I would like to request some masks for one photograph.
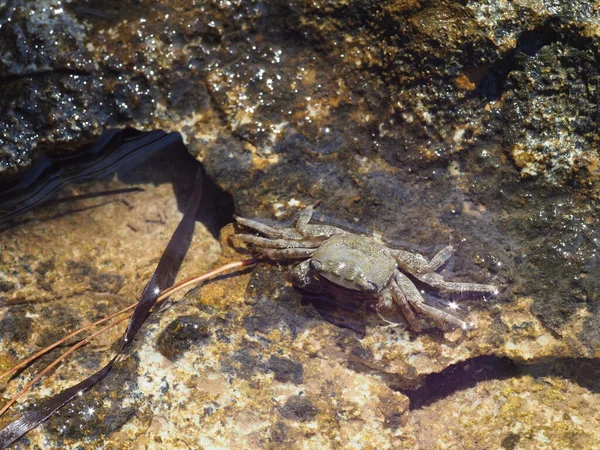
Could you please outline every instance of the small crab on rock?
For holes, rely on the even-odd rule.
[[[497,295],[497,288],[492,285],[446,281],[436,271],[448,261],[452,254],[452,246],[445,247],[430,260],[419,254],[387,247],[371,237],[348,232],[333,226],[322,224],[309,224],[313,214],[313,207],[307,207],[299,215],[293,228],[275,228],[256,221],[236,216],[237,223],[260,233],[266,237],[249,234],[238,234],[242,241],[252,245],[261,254],[270,259],[277,260],[297,259],[304,260],[294,267],[291,274],[293,284],[300,289],[313,293],[327,292],[329,288],[341,288],[355,295],[373,297],[377,300],[376,309],[389,308],[396,303],[412,329],[419,331],[420,327],[415,312],[425,314],[441,324],[447,323],[466,329],[470,328],[469,324],[452,314],[443,310],[427,304],[408,274],[417,280],[442,292],[451,293],[477,293]]]

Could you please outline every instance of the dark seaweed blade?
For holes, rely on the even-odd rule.
[[[149,283],[144,290],[126,330],[121,347],[118,353],[100,370],[76,385],[63,391],[47,400],[40,406],[26,413],[0,431],[0,448],[4,449],[23,436],[30,430],[46,420],[55,412],[68,403],[75,397],[88,390],[106,376],[119,357],[132,341],[149,314],[159,295],[159,291],[167,288],[173,285],[179,268],[190,242],[202,193],[203,178],[201,169],[199,169],[193,193],[182,219],[170,240]]]
[[[167,133],[159,130],[148,132],[141,132],[131,129],[121,130],[110,130],[104,133],[97,142],[85,151],[72,155],[60,157],[43,156],[37,159],[32,168],[26,171],[18,180],[0,185],[0,222],[4,221],[23,213],[41,203],[66,184],[99,177],[122,168],[125,163],[130,164],[155,152],[176,145],[183,146],[181,135],[177,133]]]
[[[161,291],[173,285],[181,262],[187,250],[193,232],[196,214],[201,200],[203,179],[202,170],[199,168],[193,193],[182,219],[170,240],[149,283],[146,287],[130,321],[123,342],[121,350],[122,352],[133,338],[149,314],[150,310],[155,303]]]

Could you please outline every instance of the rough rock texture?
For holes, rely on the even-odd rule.
[[[316,218],[359,232],[373,232],[388,244],[430,255],[451,241],[457,253],[443,273],[450,278],[497,284],[501,291],[498,299],[462,299],[462,313],[477,325],[470,334],[430,327],[418,335],[385,326],[367,306],[304,296],[286,282],[287,267],[265,264],[249,274],[211,284],[195,296],[154,318],[125,362],[100,386],[27,438],[36,442],[76,448],[81,441],[88,447],[223,448],[466,448],[483,435],[479,448],[595,448],[599,389],[581,373],[563,373],[562,364],[595,364],[600,355],[599,207],[600,175],[598,143],[600,3],[578,1],[426,1],[276,2],[228,1],[56,2],[10,3],[0,7],[0,78],[6,88],[0,102],[0,169],[4,175],[22,171],[39,152],[62,153],[84,146],[109,125],[181,131],[190,149],[219,186],[232,194],[237,214],[288,223],[299,208],[321,201]],[[24,217],[59,216],[50,221],[23,223],[1,234],[0,274],[1,338],[0,368],[6,366],[69,329],[118,308],[109,301],[136,297],[168,237],[175,206],[141,196],[126,220],[124,203],[115,202],[75,215],[60,216],[65,204]],[[472,376],[480,358],[497,358],[509,367],[441,395],[427,383],[432,373],[442,377],[435,386],[452,385],[450,374],[459,369]],[[42,397],[77,381],[68,374],[100,364],[100,351],[74,361],[52,388],[37,388]],[[188,274],[206,269],[215,261],[216,242],[207,233],[199,245],[212,250]],[[224,238],[222,262],[239,258],[234,240]],[[116,227],[105,209],[119,207]],[[13,381],[2,395],[7,398],[23,381]],[[116,334],[98,344],[107,349]],[[515,410],[521,425],[510,424]],[[186,186],[186,177],[173,185]]]
[[[508,450],[521,449],[598,448],[598,423],[600,419],[597,408],[598,392],[555,377],[533,377],[526,375],[508,379],[485,381],[413,413],[408,420],[406,430],[410,436],[409,448],[437,449],[456,448],[472,449],[495,448]]]

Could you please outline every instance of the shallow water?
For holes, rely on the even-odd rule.
[[[424,300],[473,324],[469,332],[439,325],[420,315],[423,330],[411,331],[397,308],[376,313],[373,298],[301,292],[290,283],[291,264],[268,262],[211,282],[151,316],[124,358],[102,382],[17,443],[14,448],[267,448],[536,449],[598,448],[600,429],[598,359],[600,355],[599,189],[597,48],[600,44],[598,15],[589,2],[398,2],[244,1],[115,3],[42,1],[0,5],[0,76],[6,89],[0,99],[0,175],[20,171],[41,154],[57,159],[87,145],[109,127],[180,131],[190,153],[156,155],[155,160],[95,181],[67,186],[55,200],[0,225],[0,371],[73,329],[113,312],[139,297],[183,212],[199,160],[210,177],[192,243],[180,279],[250,255],[234,234],[233,213],[274,225],[289,225],[301,208],[318,203],[314,220],[375,237],[390,246],[431,256],[450,243],[456,251],[440,272],[448,280],[497,285],[498,296],[445,296],[419,283]],[[35,403],[65,388],[99,368],[116,351],[122,330],[115,329],[74,355],[0,420],[2,426]],[[7,400],[60,351],[54,350],[0,386],[0,395]]]
[[[315,423],[314,442],[329,446],[331,432],[346,444],[355,439],[384,447],[393,442],[406,448],[438,448],[443,435],[447,445],[491,449],[499,440],[504,448],[530,448],[529,444],[559,440],[585,445],[596,435],[599,369],[593,349],[598,347],[585,331],[591,317],[575,305],[557,331],[544,325],[545,311],[536,314],[538,272],[527,272],[515,258],[524,246],[540,246],[541,236],[529,242],[513,239],[515,224],[533,214],[526,210],[510,219],[494,216],[493,201],[483,210],[464,200],[460,210],[406,235],[417,241],[413,246],[393,228],[374,231],[390,245],[431,256],[450,239],[458,249],[441,273],[449,279],[495,283],[500,289],[499,297],[438,296],[425,285],[420,286],[427,301],[442,309],[457,300],[459,315],[475,325],[467,332],[425,321],[423,332],[410,331],[399,311],[389,310],[385,318],[399,323],[391,327],[374,312],[374,302],[343,293],[316,295],[301,292],[289,283],[289,264],[266,263],[210,284],[154,314],[126,356],[102,382],[22,439],[25,446],[39,441],[66,448],[83,443],[98,447],[165,434],[182,443],[186,423],[197,421],[194,442],[212,446],[223,443],[217,423],[228,431],[227,446],[261,446],[267,441],[276,446]],[[1,370],[74,329],[120,309],[139,296],[186,205],[197,163],[184,152],[166,151],[103,179],[67,186],[56,199],[6,223],[2,232]],[[232,218],[231,199],[207,180],[206,195],[196,223],[196,231],[179,278],[184,279],[221,263],[248,257],[230,225],[219,231]],[[4,424],[41,399],[70,386],[104,365],[113,355],[123,329],[114,329],[74,356],[28,394],[11,413],[2,419]],[[6,400],[61,352],[56,349],[14,376],[2,391]],[[462,189],[447,190],[443,197],[435,197],[436,179],[429,182],[426,217],[434,216],[464,196]],[[397,178],[407,194],[401,226],[423,220],[423,201],[414,202],[418,186]],[[318,209],[317,219],[359,233],[360,221],[333,218],[333,212]],[[586,249],[586,229],[563,228],[566,234],[579,249]],[[491,423],[474,447],[465,444],[473,434],[483,433],[475,422]],[[555,209],[554,220],[577,222],[577,218],[560,216]],[[455,227],[446,235],[432,233],[438,227]],[[438,178],[446,187],[454,175],[447,173]],[[264,221],[273,225],[291,223],[273,218]],[[328,422],[330,415],[340,417],[337,426]],[[492,249],[504,249],[492,258]]]

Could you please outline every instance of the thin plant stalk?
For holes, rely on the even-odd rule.
[[[230,270],[241,268],[241,267],[255,264],[261,260],[257,258],[228,263],[218,268],[199,276],[193,277],[178,283],[169,288],[168,288],[161,292],[156,302],[164,300],[167,297],[175,293],[192,285],[200,283],[208,280]]]
[[[11,399],[0,411],[0,417],[24,394],[39,380],[48,372],[80,347],[87,344],[95,337],[103,333],[114,326],[130,317],[131,314],[126,315],[128,316],[123,317],[112,323],[102,328],[71,347],[64,353],[57,358],[37,375],[20,391],[14,396]]]
[[[0,379],[1,379],[14,373],[46,353],[73,337],[88,329],[101,324],[130,310],[134,308],[136,304],[135,303],[117,312],[92,323],[82,327],[65,336],[59,340],[35,353],[28,358],[12,368],[0,375]]]

